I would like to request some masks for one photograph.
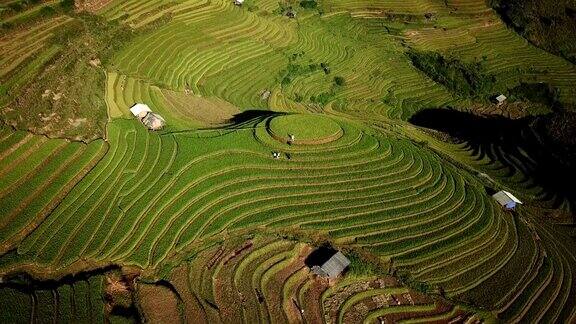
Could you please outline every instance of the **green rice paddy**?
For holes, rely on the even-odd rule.
[[[342,134],[342,129],[338,124],[327,117],[320,115],[287,115],[285,116],[279,116],[272,119],[268,127],[272,135],[284,141],[289,140],[289,136],[293,134],[295,143],[319,143],[333,140]]]

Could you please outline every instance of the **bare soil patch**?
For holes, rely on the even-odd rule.
[[[143,313],[144,319],[145,322],[154,323],[177,323],[182,322],[178,306],[179,302],[178,297],[169,288],[162,285],[154,284],[147,284],[139,283],[137,286],[137,296],[139,303],[139,307]]]
[[[309,246],[305,246],[300,251],[296,259],[286,267],[274,275],[268,284],[265,292],[266,302],[270,315],[274,322],[280,323],[285,321],[294,322],[301,319],[299,312],[294,305],[288,309],[291,313],[285,313],[283,307],[283,288],[287,280],[292,274],[305,267],[304,261],[313,249]]]
[[[107,5],[113,1],[111,0],[76,0],[75,3],[75,7],[77,11],[85,11],[89,12],[94,13],[105,7]]]
[[[180,118],[187,120],[195,121],[208,126],[212,125],[226,123],[235,115],[241,111],[235,106],[222,99],[216,98],[208,98],[195,95],[182,93],[169,90],[161,90],[169,105],[169,112]]]
[[[189,268],[187,265],[182,265],[172,271],[170,281],[177,291],[182,299],[184,310],[184,320],[190,323],[194,322],[200,324],[207,323],[206,318],[206,314],[193,291],[190,289],[188,280]]]

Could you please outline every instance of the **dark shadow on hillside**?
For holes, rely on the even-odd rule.
[[[141,319],[140,314],[136,306],[132,305],[129,307],[124,307],[114,306],[111,311],[111,315],[117,316],[122,318],[124,319],[126,323],[142,323]]]
[[[158,132],[159,135],[164,136],[172,136],[174,135],[207,138],[213,138],[218,137],[235,132],[238,130],[252,129],[261,122],[266,120],[274,116],[278,116],[288,114],[283,112],[277,112],[266,110],[247,110],[237,114],[223,123],[209,127],[195,129],[173,130],[168,127],[162,131]],[[202,136],[198,136],[198,133],[202,133]]]
[[[310,268],[314,266],[320,266],[330,259],[337,251],[334,249],[328,246],[322,246],[310,253],[303,263]]]
[[[113,271],[119,271],[122,267],[115,265],[110,265],[105,267],[99,268],[93,270],[70,274],[58,280],[48,279],[50,280],[40,280],[33,277],[29,274],[25,272],[19,272],[5,275],[3,279],[4,282],[0,283],[0,288],[6,287],[29,293],[35,290],[46,290],[57,289],[64,285],[73,285],[80,281],[88,281],[92,276],[104,275]]]
[[[87,271],[69,274],[58,280],[54,279],[43,280],[35,278],[26,272],[21,272],[11,273],[3,277],[3,282],[0,283],[0,289],[7,288],[13,289],[28,295],[31,297],[39,291],[47,291],[60,289],[64,286],[68,286],[73,288],[80,283],[87,285],[89,280],[95,276],[105,276],[111,273],[121,271],[121,267],[117,265],[109,265],[107,266]],[[111,315],[122,317],[126,322],[141,323],[142,321],[137,307],[132,303],[129,307],[114,305],[110,312]],[[109,296],[102,290],[98,292],[101,298],[105,298],[109,304]],[[1,302],[13,302],[13,300],[4,300]],[[14,251],[11,253],[17,253]]]
[[[487,195],[491,196],[497,193],[498,191],[492,187],[486,186],[484,187]]]
[[[576,133],[576,119],[574,114],[562,114],[533,117],[512,120],[499,116],[487,117],[446,109],[428,109],[415,114],[410,120],[411,124],[440,131],[450,136],[457,142],[467,144],[467,149],[479,159],[487,156],[492,161],[498,161],[508,168],[506,176],[512,177],[516,170],[525,175],[521,185],[530,186],[530,181],[544,189],[547,195],[544,200],[553,202],[552,208],[557,206],[566,198],[573,208],[576,201],[576,191],[573,186],[576,181],[576,164],[574,160],[576,149],[574,137]]]
[[[281,112],[277,112],[266,110],[247,110],[233,116],[229,121],[228,128],[239,128],[244,127],[247,125],[253,125],[258,123],[272,116],[285,115],[286,113]]]

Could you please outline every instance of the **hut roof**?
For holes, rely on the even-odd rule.
[[[329,259],[321,266],[322,270],[331,278],[335,278],[339,275],[350,265],[350,261],[340,251],[335,254]]]
[[[152,111],[148,105],[140,103],[137,103],[130,108],[130,110],[133,115],[137,117],[144,116],[148,112],[152,112]]]
[[[500,205],[505,206],[509,204],[509,203],[522,204],[522,202],[512,194],[509,192],[503,190],[498,192],[492,196]]]

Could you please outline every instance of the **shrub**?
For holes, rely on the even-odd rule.
[[[13,28],[14,28],[14,24],[10,22],[4,22],[0,23],[0,30],[9,30]]]
[[[317,70],[321,69],[321,68],[319,64],[312,63],[314,64],[309,64],[309,66],[308,66],[311,72],[317,71]]]
[[[39,14],[40,16],[46,18],[55,15],[57,12],[53,7],[49,6],[45,6],[40,9]]]
[[[509,96],[511,100],[519,100],[531,102],[536,104],[540,104],[554,109],[559,109],[563,107],[559,100],[559,91],[546,83],[526,83],[522,82],[517,86],[509,90]]]
[[[286,85],[290,84],[293,79],[299,76],[304,76],[314,72],[319,69],[319,65],[313,63],[306,65],[301,65],[294,62],[298,59],[296,58],[302,57],[304,53],[296,53],[289,57],[290,62],[284,70],[280,71],[279,75],[280,75],[281,84]]]
[[[311,102],[323,105],[325,105],[331,100],[334,95],[334,93],[332,92],[325,92],[321,93],[317,96],[311,96],[310,99]]]
[[[345,84],[345,79],[341,76],[338,76],[334,77],[334,84],[338,86],[344,86]]]
[[[473,97],[489,95],[495,82],[495,77],[485,74],[480,62],[468,63],[463,62],[455,58],[447,58],[436,52],[423,52],[414,50],[410,50],[407,54],[415,67],[422,71],[435,81],[445,86],[456,94],[464,96]]]
[[[274,14],[285,15],[288,11],[292,11],[293,10],[292,6],[287,3],[282,2],[278,2],[278,8],[276,8],[273,12]]]
[[[387,275],[387,269],[388,265],[382,264],[382,261],[378,260],[378,259],[366,254],[362,254],[362,255],[355,251],[349,250],[351,251],[346,251],[346,255],[350,262],[349,271],[353,274],[359,276],[370,276],[379,275],[383,276]]]
[[[73,10],[75,6],[75,0],[61,0],[60,2],[60,6],[64,11],[68,12]]]
[[[281,84],[284,86],[289,85],[291,82],[291,78],[288,76],[286,76],[282,79]]]
[[[313,9],[317,8],[317,2],[313,0],[302,0],[304,1],[300,1],[300,5],[302,8],[309,9]]]
[[[8,5],[8,7],[12,10],[18,12],[22,11],[24,8],[21,3],[15,2]]]

